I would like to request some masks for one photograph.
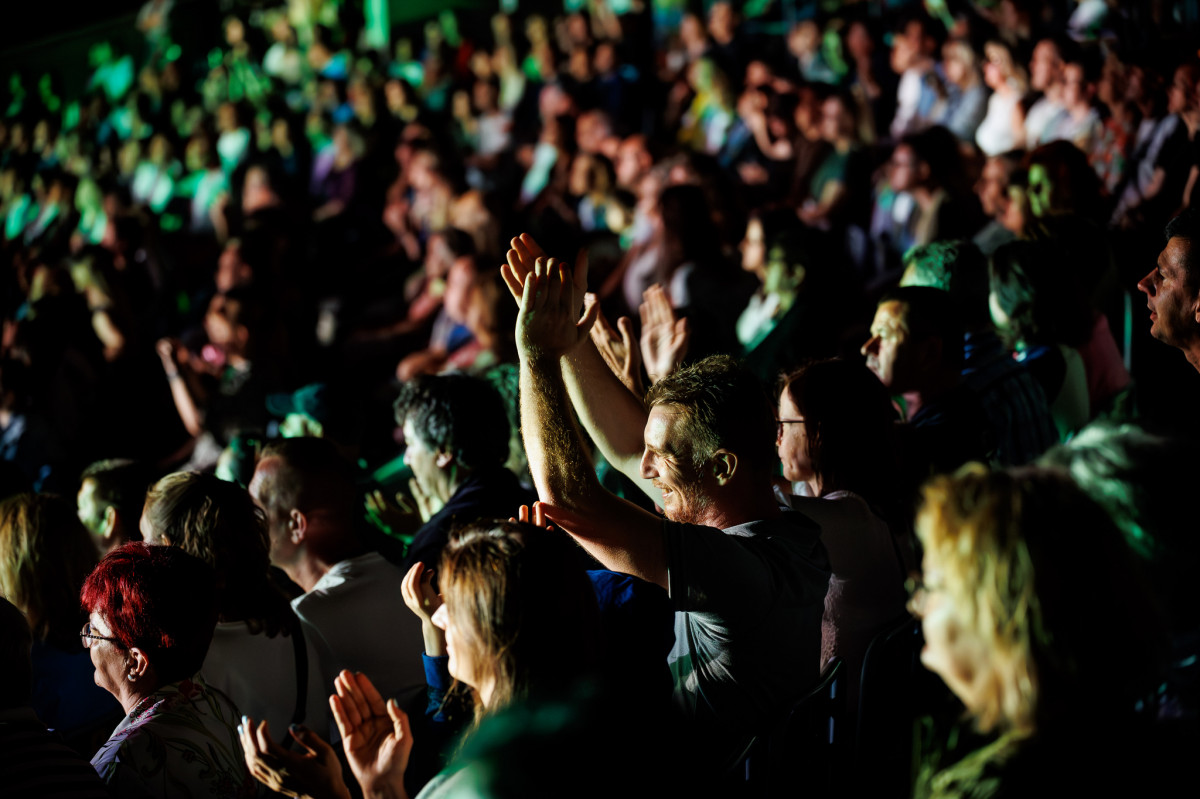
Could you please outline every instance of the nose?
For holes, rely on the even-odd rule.
[[[657,472],[653,467],[653,461],[649,450],[644,450],[639,464],[640,476],[646,479],[651,479],[658,476]]]
[[[868,339],[860,349],[860,353],[864,356],[866,356],[877,351],[880,337],[876,335]]]
[[[1137,286],[1138,290],[1150,296],[1152,295],[1152,279],[1154,275],[1154,271],[1152,271],[1137,282]]]

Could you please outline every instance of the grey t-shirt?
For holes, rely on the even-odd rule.
[[[831,570],[818,525],[801,513],[786,510],[778,517],[722,529],[664,521],[670,596],[676,611],[676,642],[668,660],[674,680],[676,703],[692,723],[698,746],[706,750],[702,755],[730,766],[745,750],[754,735],[765,731],[817,681],[822,613]]]

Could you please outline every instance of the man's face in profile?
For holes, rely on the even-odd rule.
[[[1162,342],[1181,349],[1200,339],[1200,286],[1194,276],[1189,275],[1187,264],[1192,244],[1180,237],[1172,237],[1158,257],[1156,267],[1136,285],[1147,297],[1147,305],[1150,311],[1151,334]]]
[[[686,418],[677,405],[656,405],[651,409],[644,432],[645,447],[641,463],[641,477],[651,480],[662,493],[661,507],[667,518],[675,522],[702,524],[711,502],[703,486],[703,476],[695,467],[693,456],[694,443],[688,438]]]
[[[893,394],[899,394],[914,388],[911,365],[913,348],[906,317],[908,306],[904,303],[895,300],[883,302],[878,306],[870,331],[871,336],[861,349],[868,367]]]

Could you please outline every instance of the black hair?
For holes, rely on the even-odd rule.
[[[431,450],[450,452],[460,466],[471,470],[504,464],[508,457],[511,428],[504,402],[497,390],[486,380],[461,373],[417,376],[404,385],[394,406],[396,423],[401,425],[410,420],[414,431],[424,445]]]

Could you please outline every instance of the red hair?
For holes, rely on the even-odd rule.
[[[96,612],[104,618],[118,643],[126,649],[136,647],[146,652],[163,684],[191,677],[201,667],[211,641],[217,620],[217,608],[214,572],[204,562],[175,547],[153,546],[140,542],[132,542],[110,552],[86,579],[81,592],[81,603],[86,612]]]

